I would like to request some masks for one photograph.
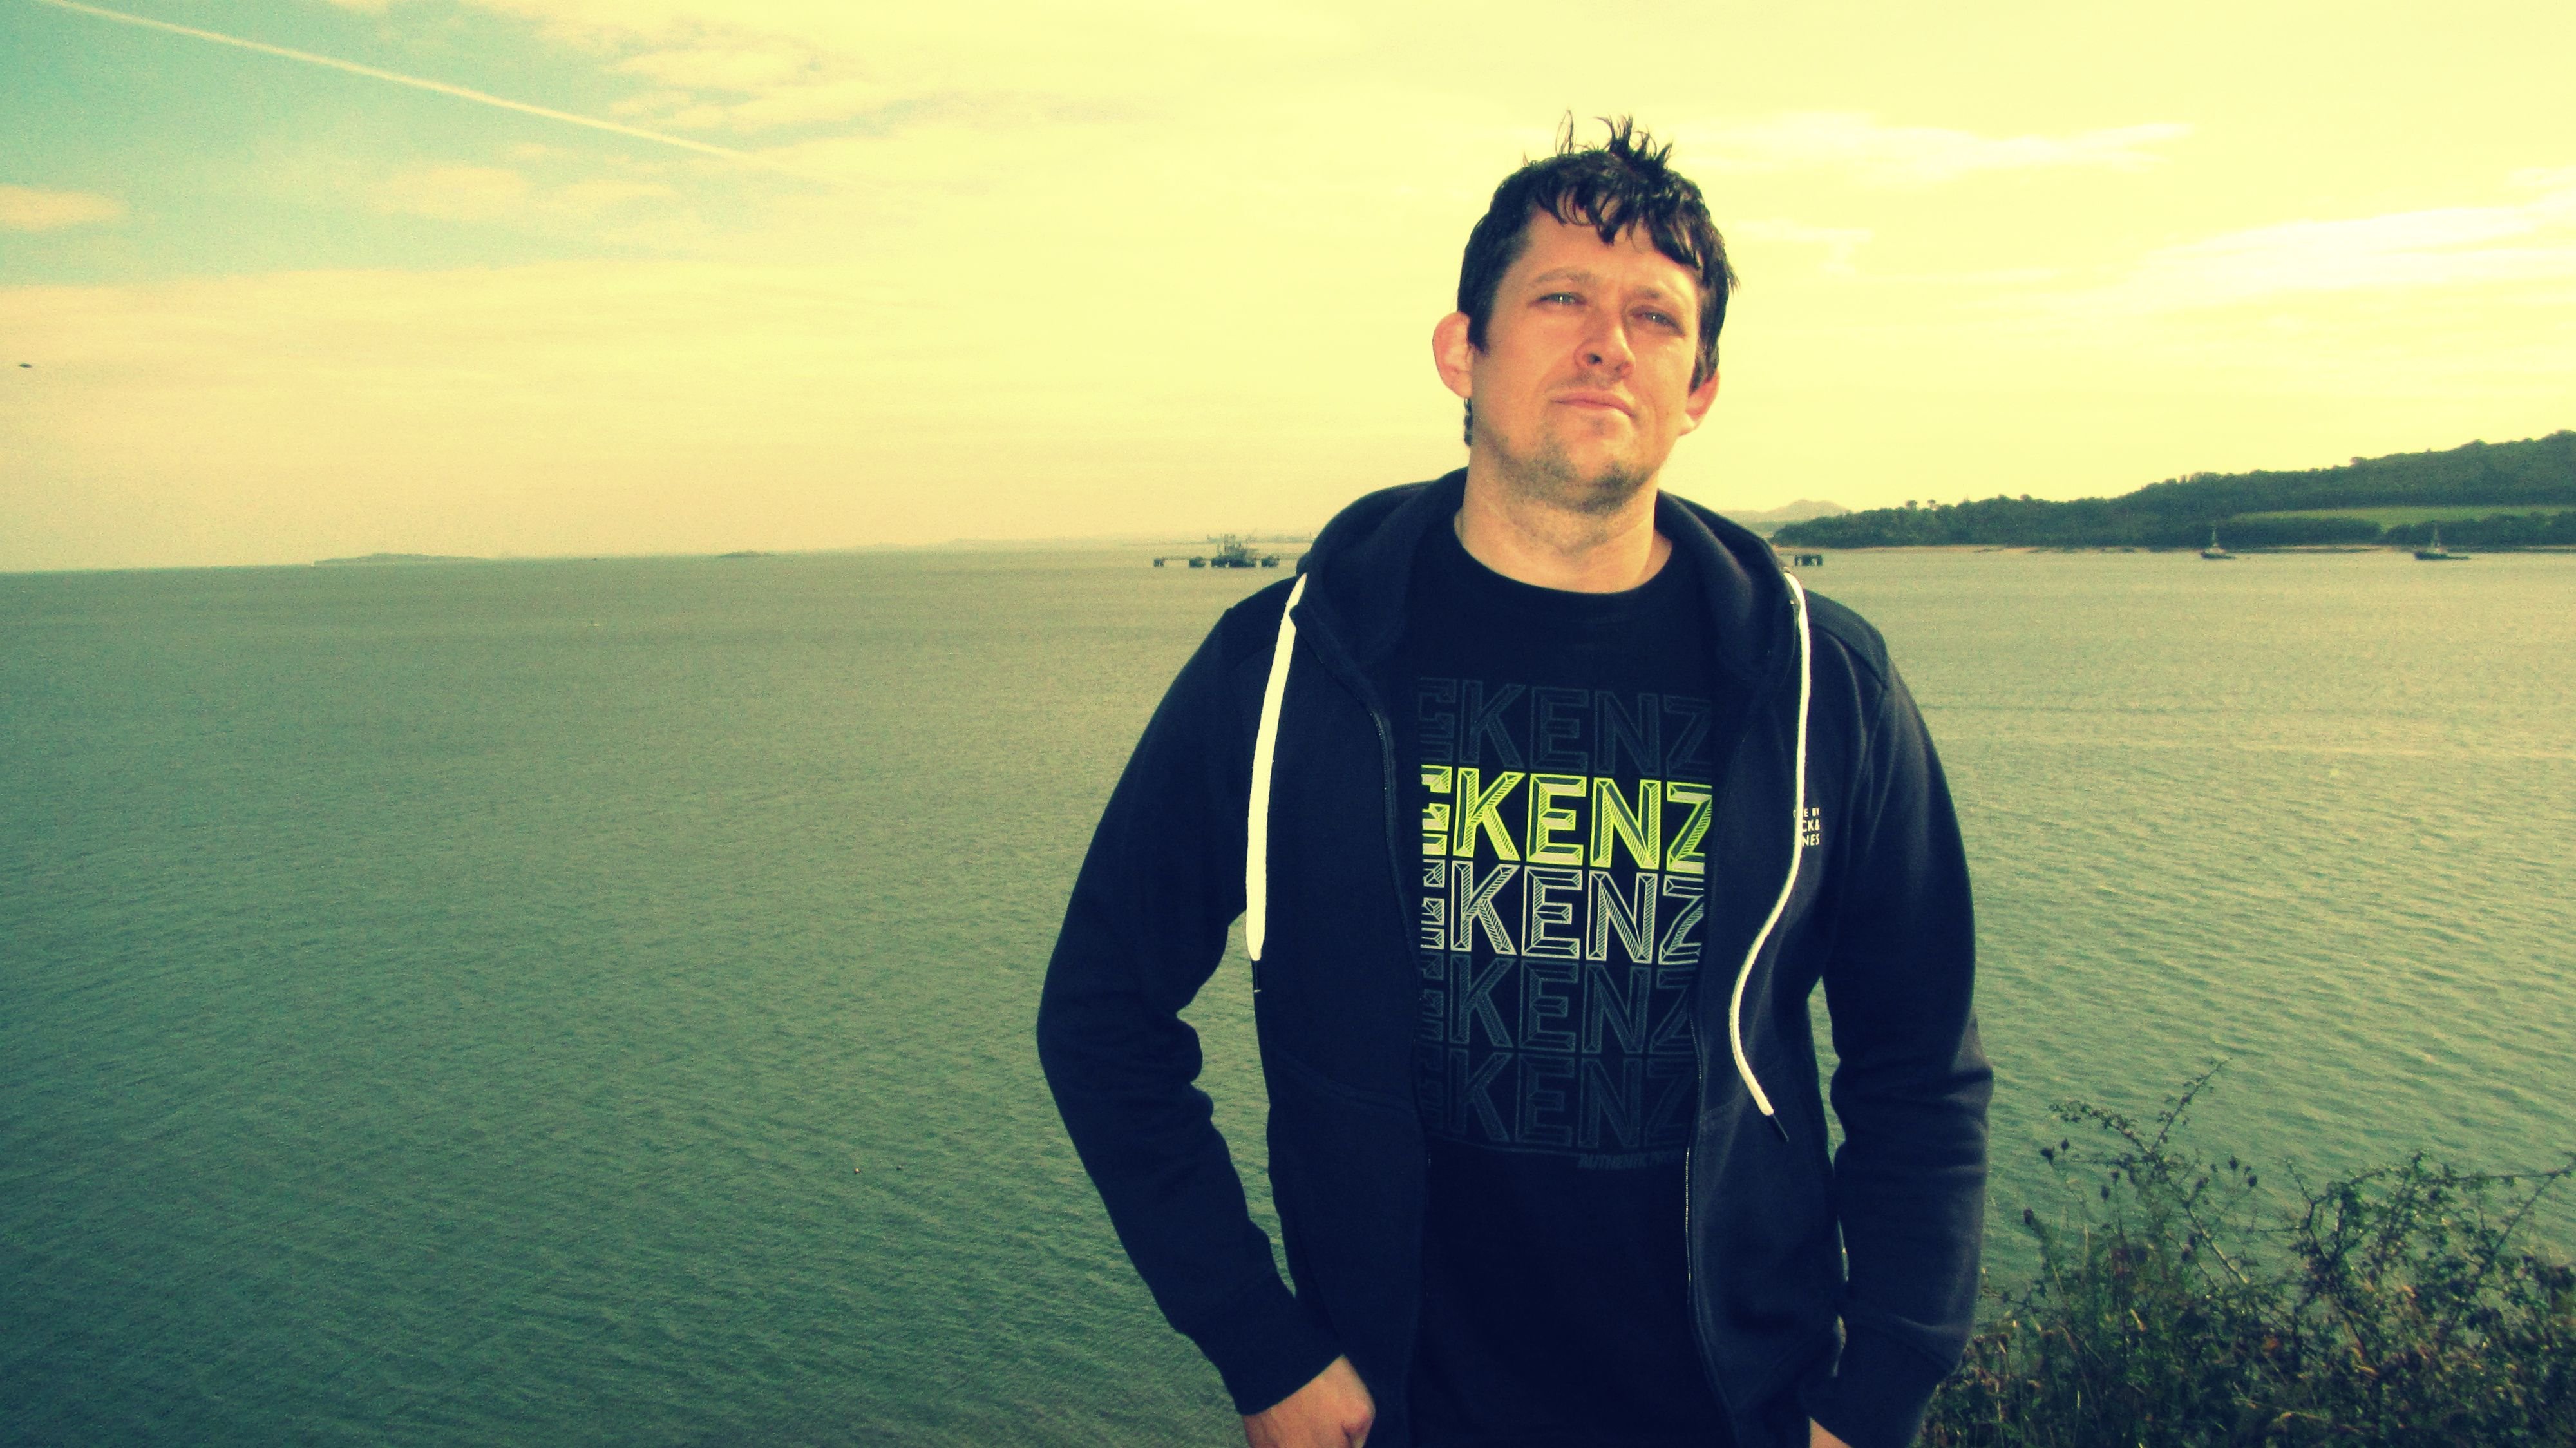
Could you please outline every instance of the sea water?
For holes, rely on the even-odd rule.
[[[1143,553],[1089,550],[0,576],[0,1440],[12,1443],[1206,1443],[1240,1441],[1213,1372],[1160,1323],[1063,1137],[1034,1062],[1030,1026],[1055,922],[1098,809],[1162,687],[1222,609],[1278,575],[1150,568]],[[2575,1146],[2576,556],[2502,555],[2438,567],[2383,553],[2200,560],[2188,555],[1840,553],[1808,580],[1878,623],[1936,734],[1958,802],[1979,889],[1981,1018],[1996,1069],[1994,1260],[2010,1265],[2019,1208],[2056,1190],[2036,1154],[2066,1097],[2144,1114],[2213,1060],[2227,1063],[2195,1114],[2207,1143],[2318,1177],[2424,1152],[2471,1167],[2549,1165]],[[1268,1226],[1246,974],[1232,952],[1195,1007],[1219,1115]]]

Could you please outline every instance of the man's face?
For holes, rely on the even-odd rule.
[[[1537,500],[1587,513],[1613,510],[1654,479],[1677,439],[1697,426],[1717,395],[1717,377],[1690,385],[1697,352],[1698,305],[1695,276],[1634,227],[1605,245],[1594,230],[1540,212],[1528,222],[1525,247],[1496,290],[1482,351],[1468,344],[1466,315],[1454,313],[1435,330],[1435,359],[1447,384],[1474,404],[1472,460],[1489,462],[1504,483]]]

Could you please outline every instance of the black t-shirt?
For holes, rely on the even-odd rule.
[[[1619,594],[1578,594],[1523,585],[1482,567],[1444,526],[1425,539],[1413,574],[1395,698],[1421,826],[1418,951],[1421,1011],[1414,1052],[1416,1096],[1430,1151],[1422,1316],[1410,1387],[1417,1441],[1424,1445],[1724,1445],[1733,1441],[1700,1362],[1687,1304],[1683,1162],[1696,1111],[1696,1058],[1689,1006],[1699,981],[1711,787],[1741,711],[1713,668],[1697,578],[1678,552],[1644,586]]]

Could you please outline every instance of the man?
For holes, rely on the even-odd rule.
[[[1764,541],[1655,487],[1668,452],[1715,401],[1717,336],[1732,275],[1700,195],[1643,136],[1616,122],[1602,148],[1561,147],[1505,181],[1466,246],[1457,310],[1434,328],[1434,364],[1468,409],[1464,472],[1360,499],[1319,535],[1299,574],[1231,609],[1171,686],[1108,805],[1071,898],[1037,1023],[1042,1060],[1073,1140],[1156,1303],[1219,1369],[1254,1445],[1904,1445],[1969,1333],[1981,1229],[1987,1072],[1970,1009],[1973,944],[1966,871],[1945,784],[1918,715],[1869,625],[1785,576]],[[1214,970],[1236,916],[1244,918],[1269,1106],[1268,1166],[1294,1292],[1280,1281],[1196,1078],[1197,1039],[1177,1015]],[[1807,1001],[1821,982],[1832,1021],[1842,1147],[1830,1157]]]

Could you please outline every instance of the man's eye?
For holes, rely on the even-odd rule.
[[[1667,313],[1651,310],[1640,314],[1644,319],[1656,325],[1678,330],[1680,325],[1677,318]]]

